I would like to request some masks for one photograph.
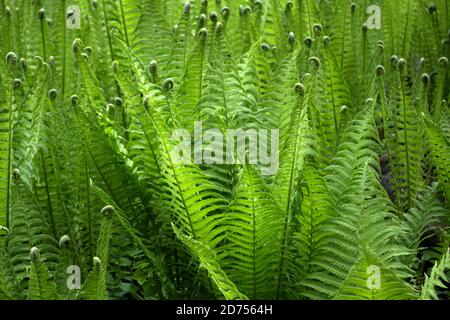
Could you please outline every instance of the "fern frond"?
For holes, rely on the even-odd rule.
[[[192,252],[200,261],[200,267],[206,269],[210,277],[214,282],[217,288],[226,300],[248,300],[247,296],[241,293],[235,284],[230,280],[217,261],[217,256],[213,249],[209,247],[201,241],[192,238],[184,234],[174,226],[173,227],[177,236]]]
[[[243,293],[252,298],[272,298],[276,296],[276,291],[279,290],[277,283],[282,275],[278,268],[284,269],[281,263],[282,253],[280,247],[287,244],[282,242],[283,222],[282,212],[274,200],[268,188],[255,168],[250,166],[244,166],[234,192],[235,197],[231,201],[224,223],[227,227],[227,242],[219,252],[224,270]]]
[[[429,300],[433,299],[437,300],[438,296],[437,287],[446,289],[448,287],[442,282],[444,281],[448,282],[449,279],[446,273],[450,267],[450,251],[447,251],[439,262],[436,261],[431,271],[429,276],[425,275],[425,282],[422,288],[420,296],[420,300]]]
[[[31,255],[31,268],[28,293],[28,298],[31,300],[53,300],[57,298],[56,289],[56,284],[51,277],[49,272],[45,264],[41,261],[38,248],[34,247],[30,249]]]

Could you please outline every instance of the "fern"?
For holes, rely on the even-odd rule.
[[[228,278],[226,274],[220,267],[217,262],[215,257],[216,253],[210,248],[206,245],[200,241],[197,241],[183,234],[178,230],[174,226],[174,229],[178,237],[185,245],[189,247],[192,251],[199,259],[201,263],[200,267],[206,269],[216,285],[218,289],[225,298],[229,300],[242,299],[248,299],[244,294],[240,293],[238,289],[234,283],[230,280]]]
[[[341,0],[263,1],[59,0],[0,0],[0,184],[0,299],[194,299],[448,299],[449,190],[450,154],[448,1],[359,1]],[[245,130],[244,160],[229,148],[228,133]],[[74,5],[80,9],[80,28],[69,23]],[[257,159],[253,155],[252,134],[257,136]],[[380,8],[381,16],[369,12],[374,4]],[[270,170],[262,156],[273,156]],[[67,286],[69,278],[82,287]],[[216,163],[222,155],[227,163]]]
[[[436,290],[437,287],[446,288],[442,281],[448,281],[448,278],[445,272],[449,267],[450,263],[449,258],[449,252],[447,251],[440,261],[435,263],[435,264],[431,270],[430,275],[426,277],[425,282],[422,288],[420,298],[423,300],[438,299],[438,294]]]

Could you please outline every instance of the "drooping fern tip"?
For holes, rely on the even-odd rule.
[[[68,235],[64,235],[60,238],[59,243],[59,247],[62,248],[67,247],[70,243],[70,237]]]
[[[199,31],[199,36],[201,43],[205,43],[208,33],[208,30],[205,28],[201,28]]]
[[[368,26],[366,22],[364,22],[362,26],[362,29],[363,33],[367,33],[368,29]]]
[[[260,0],[255,0],[253,4],[254,4],[254,5],[257,10],[257,11],[261,11],[263,8],[263,2]]]
[[[143,104],[146,110],[147,109],[148,109],[150,101],[150,97],[149,96],[145,96],[143,99]]]
[[[289,0],[289,1],[286,2],[286,4],[285,8],[286,12],[288,12],[292,10],[294,6],[293,2]]]
[[[288,36],[288,43],[292,45],[295,43],[295,36],[294,32],[290,32]]]
[[[400,71],[404,70],[404,69],[406,66],[406,60],[404,58],[400,58],[398,61],[397,65]]]
[[[119,64],[120,63],[116,60],[112,62],[112,69],[115,74],[118,72]]]
[[[399,59],[397,55],[392,55],[390,58],[391,66],[393,67],[397,67]]]
[[[426,87],[428,86],[430,82],[430,78],[429,74],[425,73],[424,72],[421,76],[421,79],[424,86]]]
[[[379,48],[381,53],[385,52],[384,51],[385,46],[384,41],[380,40],[378,40],[377,43],[377,47]]]
[[[313,41],[311,37],[307,36],[308,37],[305,37],[304,41],[305,45],[309,48],[311,47]]]
[[[376,68],[376,72],[377,76],[381,76],[385,74],[385,69],[382,65],[378,65]]]
[[[41,21],[45,19],[45,10],[46,9],[42,8],[38,11],[39,20],[40,19]]]
[[[49,90],[48,94],[48,98],[52,101],[54,101],[57,97],[58,93],[56,89],[52,89],[50,90]]]
[[[172,78],[168,78],[163,81],[162,86],[164,92],[170,91],[174,86],[174,80]]]
[[[84,53],[90,56],[92,53],[92,47],[88,47],[90,46],[86,47],[83,49],[83,53]]]
[[[313,25],[313,30],[315,34],[317,37],[320,36],[321,33],[323,29],[321,24],[316,23],[316,24]]]
[[[271,48],[269,44],[265,43],[262,43],[260,47],[261,47],[262,50],[266,52],[269,51],[270,51]]]
[[[200,14],[200,15],[198,19],[198,26],[199,30],[200,28],[204,28],[206,25],[206,21],[207,19],[205,14]]]
[[[23,72],[27,72],[28,70],[28,63],[26,59],[22,58],[21,57],[20,62],[21,68]]]
[[[36,247],[32,247],[30,250],[30,257],[32,262],[34,262],[38,260],[39,258],[39,249]]]
[[[430,15],[434,15],[437,11],[437,7],[435,3],[431,3],[428,7],[428,12]]]
[[[13,52],[9,52],[6,56],[6,60],[8,64],[15,65],[17,61],[17,55]]]
[[[149,64],[149,72],[152,76],[152,77],[156,78],[157,74],[157,61],[155,60],[151,60]]]
[[[217,23],[218,17],[217,13],[214,11],[213,10],[210,14],[210,17],[209,15],[211,22],[212,20],[213,24]]]
[[[220,35],[223,29],[223,25],[222,22],[217,22],[215,29],[216,34]]]
[[[227,21],[230,15],[230,9],[228,7],[223,7],[225,8],[222,8],[221,12],[222,18],[225,20],[223,21]]]
[[[305,88],[303,84],[301,83],[296,83],[294,87],[295,92],[296,92],[301,96],[303,96],[305,92]]]
[[[115,210],[113,206],[112,205],[108,205],[104,207],[101,210],[101,214],[106,217],[111,217]]]
[[[309,58],[309,62],[310,66],[314,67],[315,68],[319,68],[321,64],[321,62],[319,58],[314,56]]]
[[[83,45],[82,41],[80,40],[82,39],[77,38],[73,41],[72,45],[72,49],[75,54],[81,53],[80,52]]]
[[[375,101],[373,98],[370,97],[366,99],[365,104],[368,106],[372,105]]]
[[[438,60],[438,63],[440,67],[445,68],[447,68],[448,64],[448,58],[443,56],[444,57],[440,57]]]
[[[189,1],[188,1],[186,2],[185,2],[184,6],[183,11],[185,15],[189,15],[190,13],[191,5]]]
[[[90,58],[89,55],[83,52],[83,53],[80,54],[80,55],[84,60],[85,58],[85,61],[89,62]]]
[[[302,82],[306,82],[312,75],[312,74],[308,72],[304,74],[303,74],[302,78]]]
[[[14,168],[12,174],[14,179],[17,181],[20,179],[21,175],[21,173],[19,169],[18,168]]]
[[[72,95],[70,99],[72,106],[74,106],[78,105],[79,99],[77,95]]]
[[[240,9],[240,14],[242,17],[246,17],[250,16],[250,15],[252,11],[253,10],[249,7],[248,6],[244,7],[241,6]],[[255,4],[256,6],[256,3]]]
[[[123,102],[121,98],[120,97],[116,97],[114,100],[114,105],[118,107],[121,107],[123,104]]]
[[[17,78],[13,80],[13,88],[15,89],[19,89],[22,85],[22,80]]]
[[[93,264],[95,269],[98,270],[100,269],[101,265],[101,259],[99,257],[95,256],[94,258],[93,256]]]

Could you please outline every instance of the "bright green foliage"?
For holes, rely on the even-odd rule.
[[[431,268],[430,276],[425,275],[425,281],[421,291],[421,300],[428,300],[433,299],[438,300],[438,292],[436,291],[437,287],[444,290],[448,287],[442,282],[447,282],[449,278],[446,274],[450,267],[450,253],[448,250],[439,262],[436,262],[432,269]]]
[[[270,0],[174,1],[152,0],[0,0],[0,231],[0,299],[445,299],[449,299],[450,147],[450,21],[449,0],[361,1],[339,0]],[[180,143],[172,134],[178,129],[194,137],[194,122],[202,121],[202,128],[226,135],[228,129],[279,130],[279,151],[270,146],[271,138],[259,138],[280,159],[274,175],[263,175],[264,164],[178,163],[174,150]],[[66,21],[74,4],[81,10],[81,29],[67,28]],[[372,29],[373,12],[366,10],[372,5],[379,5],[381,29]],[[77,270],[82,277],[76,280],[68,270]]]

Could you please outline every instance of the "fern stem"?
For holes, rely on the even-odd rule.
[[[405,31],[404,36],[406,37],[408,35],[408,31],[410,22],[411,8],[412,4],[411,3],[412,0],[408,0],[408,10],[406,14],[406,20]],[[410,39],[403,39],[403,44],[402,55],[405,57],[407,57],[406,46],[407,44]]]
[[[298,20],[298,38],[301,39],[302,39],[302,18],[301,20],[302,15],[301,2],[303,0],[298,0],[297,2]]]
[[[9,228],[10,201],[10,196],[11,182],[12,176],[11,178],[12,156],[12,143],[13,133],[12,129],[13,111],[12,105],[13,101],[13,93],[14,89],[12,85],[10,92],[9,101],[9,111],[8,118],[9,116],[8,122],[9,120],[8,135],[8,149],[7,172],[7,184],[6,193],[7,191],[6,200],[6,227]]]
[[[42,52],[44,61],[46,61],[47,60],[46,45],[45,31],[44,24],[44,19],[40,19],[40,26],[41,34],[42,48]]]
[[[313,36],[312,35],[313,31],[311,18],[311,14],[309,0],[305,0],[307,11],[308,17],[309,31],[309,35]]]
[[[384,84],[383,80],[379,79],[377,79],[378,85],[378,94],[381,107],[382,118],[381,120],[383,124],[384,135],[384,139],[387,139],[386,136],[388,133],[388,124],[387,126],[388,113],[386,99],[384,91]]]
[[[392,13],[391,9],[389,5],[390,2],[389,1],[384,3],[388,6],[384,11],[388,16],[388,21],[389,19],[388,26],[389,38],[391,51],[390,53],[392,54],[396,52],[394,39],[394,35],[393,28],[394,24],[392,20]]]
[[[446,25],[445,26],[445,30],[448,31],[449,29],[449,13],[448,0],[445,0],[445,21]]]
[[[345,55],[346,49],[345,51],[346,39],[346,32],[344,28],[342,44],[340,55],[341,57],[340,66],[340,70],[344,70],[344,65]],[[347,17],[349,10],[344,10],[344,25],[347,20]]]
[[[250,171],[248,169],[247,172],[248,178],[250,182],[248,187],[249,187],[252,198],[251,204],[252,208],[252,256],[253,262],[252,260],[253,284],[253,298],[257,297],[256,292],[256,262],[257,264],[256,257],[256,211],[254,205],[254,201],[255,197],[253,187],[254,183],[252,183]]]
[[[404,128],[404,134],[405,148],[406,158],[407,180],[408,188],[407,192],[408,198],[408,208],[411,207],[411,182],[410,163],[409,150],[407,124],[406,102],[405,100],[406,96],[405,91],[405,85],[403,77],[400,69],[400,79],[402,94],[402,101]]]
[[[365,76],[366,74],[367,55],[367,31],[363,31],[363,40],[362,38],[363,44],[362,42],[363,50],[363,59],[362,64],[363,70],[362,75]]]
[[[62,47],[63,45],[62,51],[63,55],[62,68],[62,78],[61,89],[62,101],[64,101],[65,91],[65,86],[66,78],[65,80],[66,74],[66,46],[67,48],[66,41],[66,25],[65,27],[66,21],[66,0],[63,0],[62,7],[63,8],[62,13],[62,21],[61,21],[63,28],[63,42]]]
[[[115,61],[114,49],[113,48],[111,36],[109,28],[109,25],[107,16],[105,0],[102,0],[103,17],[108,41],[108,45],[110,54],[111,62]],[[121,92],[118,82],[117,84],[117,80],[113,81],[115,82],[117,93],[117,94],[119,97]]]
[[[186,70],[187,61],[188,53],[188,44],[190,36],[191,35],[189,31],[190,21],[190,15],[186,16],[188,17],[184,16],[183,19],[185,24],[184,33],[183,53],[183,59],[182,70]]]
[[[334,121],[335,131],[336,137],[336,141],[335,146],[337,149],[337,147],[339,143],[339,131],[337,118],[336,109],[336,105],[334,91],[334,84],[333,80],[332,67],[330,67],[330,82],[331,88],[330,93],[331,91],[332,104]]]
[[[84,161],[85,165],[86,188],[86,205],[88,221],[87,220],[88,226],[88,243],[89,261],[92,261],[93,257],[93,247],[92,249],[93,243],[92,231],[91,208],[90,189],[89,172],[88,165],[87,161]]]
[[[128,35],[127,26],[126,22],[125,15],[123,7],[123,0],[119,0],[120,10],[121,10],[122,22],[124,30],[125,38],[127,46],[128,47],[130,47]]]
[[[200,45],[202,46],[201,55],[200,69],[199,73],[199,91],[198,100],[199,102],[202,96],[203,77],[204,56],[205,54],[205,44],[203,43]]]
[[[72,224],[68,214],[61,188],[63,184],[60,179],[59,179],[61,175],[59,171],[60,165],[58,161],[57,157],[55,153],[54,146],[51,146],[49,149],[53,169],[53,173],[56,179],[55,183],[56,193],[57,200],[59,201],[61,210],[64,216],[66,225],[68,229],[68,233],[71,239],[75,239],[73,232]],[[53,112],[57,112],[53,104]]]
[[[57,238],[57,234],[55,222],[54,218],[52,205],[50,192],[49,189],[48,178],[47,174],[45,157],[42,148],[40,151],[40,155],[42,164],[43,176],[45,185],[45,189],[47,200],[48,211],[50,218],[51,227],[54,238]]]
[[[115,61],[114,51],[113,50],[112,41],[110,33],[109,27],[106,10],[105,0],[102,0],[102,5],[104,22],[107,36],[109,49],[110,53],[111,61]]]

